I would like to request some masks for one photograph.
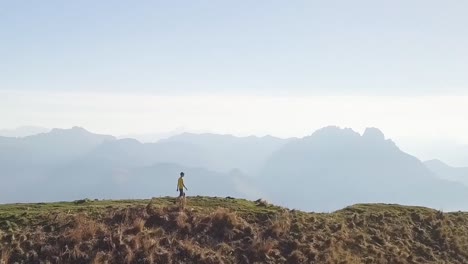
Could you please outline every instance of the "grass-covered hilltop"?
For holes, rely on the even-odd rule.
[[[174,204],[174,198],[160,198],[149,200],[96,201],[84,200],[80,201],[42,204],[20,204],[0,205],[0,263],[468,263],[468,213],[445,213],[427,208],[377,204],[366,204],[356,205],[331,213],[307,213],[269,205],[263,201],[253,202],[239,199],[198,197],[188,197],[186,208],[180,208]]]

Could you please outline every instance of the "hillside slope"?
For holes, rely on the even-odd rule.
[[[259,202],[227,198],[189,197],[185,209],[174,206],[174,198],[159,198],[151,200],[95,201],[86,200],[66,203],[0,205],[0,263],[36,263],[49,261],[53,263],[352,263],[468,263],[468,213],[444,213],[427,208],[377,204],[360,204],[327,214],[308,213],[286,209]]]

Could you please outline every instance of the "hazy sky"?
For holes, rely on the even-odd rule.
[[[449,138],[468,142],[468,96],[468,45],[468,1],[449,0],[333,1],[84,1],[0,1],[0,128],[9,128],[21,125],[40,125],[50,127],[81,125],[92,130],[114,134],[171,130],[183,126],[192,129],[239,134],[271,134],[281,136],[302,136],[321,126],[333,124],[361,129],[366,126],[378,126],[391,136],[418,136],[430,138]]]
[[[106,93],[57,93],[52,94],[31,92],[0,92],[0,105],[9,111],[1,111],[0,118],[4,127],[13,127],[23,125],[38,125],[48,127],[61,127],[82,126],[92,131],[117,135],[132,133],[165,132],[181,127],[192,130],[240,135],[263,135],[270,134],[282,137],[302,136],[309,135],[315,130],[328,125],[337,125],[343,127],[351,127],[361,132],[367,127],[377,127],[383,130],[388,137],[411,137],[419,139],[450,139],[468,143],[468,124],[465,120],[468,115],[468,96],[422,96],[414,97],[392,96],[275,96],[158,96],[122,94],[118,95],[110,95]]]
[[[468,28],[468,1],[452,0],[332,1],[261,1],[120,1],[116,0],[108,1],[0,1],[0,88],[12,90],[41,90],[153,92],[167,94],[209,92],[278,94],[371,94],[398,95],[435,93],[440,94],[465,94],[468,83]]]

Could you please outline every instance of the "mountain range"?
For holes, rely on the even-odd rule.
[[[468,186],[468,167],[452,167],[446,164],[439,160],[430,160],[423,163],[440,178],[446,180],[463,183],[467,186]]]
[[[24,137],[48,132],[51,130],[43,127],[33,126],[22,126],[14,129],[0,129],[0,136],[7,137]]]
[[[452,166],[459,167],[468,167],[468,145],[454,140],[421,139],[409,138],[397,138],[395,140],[401,149],[416,156],[422,160],[440,160]]]
[[[310,136],[290,142],[272,156],[266,165],[261,177],[263,182],[276,181],[272,184],[264,185],[272,200],[276,203],[298,208],[313,208],[320,211],[339,208],[353,203],[372,202],[395,203],[427,206],[442,209],[452,209],[464,207],[464,203],[468,200],[468,189],[460,184],[440,179],[418,159],[400,150],[393,141],[386,139],[381,131],[375,128],[369,128],[361,135],[350,129],[341,129],[337,127],[328,127],[317,131]],[[277,195],[281,193],[288,195]]]
[[[142,143],[134,139],[118,139],[112,136],[95,134],[79,127],[68,129],[53,129],[49,132],[20,138],[0,137],[0,203],[50,201],[80,199],[85,197],[98,199],[139,198],[176,195],[175,187],[179,172],[184,171],[190,195],[233,196],[254,199],[263,197],[282,205],[310,211],[331,211],[351,204],[365,202],[379,202],[429,206],[437,209],[452,210],[467,208],[468,188],[463,182],[462,176],[452,176],[449,169],[441,170],[431,162],[424,163],[401,150],[378,129],[369,127],[362,135],[351,130],[334,127],[323,128],[304,138],[281,139],[273,137],[236,137],[229,135],[183,133],[154,143]]]

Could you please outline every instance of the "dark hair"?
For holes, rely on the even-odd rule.
[[[180,175],[183,176],[184,176],[184,172],[181,172]]]

